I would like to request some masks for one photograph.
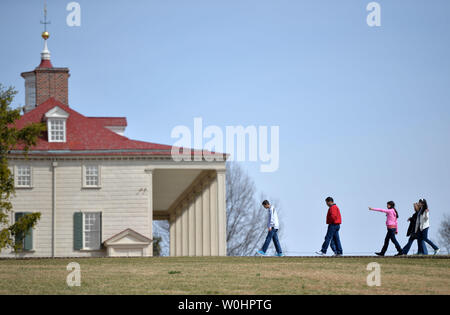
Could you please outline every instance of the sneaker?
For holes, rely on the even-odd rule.
[[[378,256],[384,256],[384,253],[378,252],[374,253]]]
[[[320,249],[320,251],[317,251],[316,254],[320,256],[324,256],[327,254],[323,253]]]
[[[435,255],[439,254],[440,250],[439,248],[434,251],[434,255]]]
[[[279,257],[284,257],[285,256],[284,253],[276,253],[276,256]]]
[[[258,250],[257,253],[257,255],[262,256],[266,256],[266,253],[261,250]]]
[[[399,252],[394,256],[403,256],[404,255],[403,252]]]
[[[339,254],[335,253],[334,255],[333,253],[333,257],[341,257],[342,255],[343,254]]]

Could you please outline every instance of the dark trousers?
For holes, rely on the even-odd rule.
[[[321,250],[325,255],[331,242],[331,247],[333,251],[337,254],[342,255],[343,253],[339,235],[340,225],[341,224],[329,224],[328,227],[324,242]]]
[[[417,236],[415,234],[411,234],[408,240],[408,243],[403,247],[403,251],[402,249],[404,255],[407,255],[414,241],[417,240]]]
[[[277,231],[278,233],[278,229],[276,229],[272,228],[268,233],[264,244],[261,250],[265,253],[266,253],[272,239],[277,253],[280,254],[282,253],[281,245],[280,245],[278,236]]]
[[[396,230],[395,228],[393,229],[388,228],[384,243],[384,245],[381,251],[382,254],[385,254],[388,248],[390,240],[391,241],[392,241],[396,248],[398,252],[402,252],[403,251],[395,236]]]
[[[439,249],[438,248],[432,241],[428,239],[428,229],[430,228],[427,228],[422,231],[418,231],[418,252],[419,254],[428,255],[428,251],[425,243],[427,243],[435,250]]]

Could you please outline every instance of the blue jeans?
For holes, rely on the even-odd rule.
[[[396,229],[394,228],[392,229],[388,228],[387,233],[385,239],[384,245],[381,251],[382,254],[385,254],[388,248],[390,240],[391,241],[394,243],[394,244],[398,252],[403,252],[403,250],[398,242],[395,237]]]
[[[409,237],[408,243],[403,247],[403,251],[402,249],[404,255],[407,255],[415,239],[416,240],[417,240],[417,236],[413,234]],[[419,241],[418,242],[419,244]]]
[[[261,250],[265,253],[266,253],[272,239],[277,253],[281,255],[282,251],[279,241],[278,234],[277,235],[278,229],[276,229],[272,228],[268,233],[264,244]]]
[[[428,255],[428,251],[425,243],[427,243],[435,250],[439,249],[438,248],[432,241],[428,239],[428,229],[430,228],[427,228],[422,231],[418,231],[418,252],[419,254]]]
[[[325,255],[326,253],[329,245],[330,245],[335,254],[343,255],[343,252],[339,236],[340,224],[329,224],[328,227],[324,242],[321,250]]]

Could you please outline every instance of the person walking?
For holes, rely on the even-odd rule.
[[[408,243],[403,247],[402,251],[403,255],[407,255],[414,241],[414,240],[418,240],[417,233],[415,232],[416,230],[416,225],[418,213],[420,209],[420,207],[419,203],[414,203],[413,208],[414,206],[414,211],[413,215],[409,218],[408,219],[409,225],[406,236],[408,237],[409,235]]]
[[[333,197],[328,197],[325,199],[328,209],[326,220],[326,224],[328,224],[327,232],[321,249],[315,253],[321,256],[326,255],[328,247],[330,246],[334,252],[334,256],[343,256],[343,251],[339,235],[340,225],[342,224],[342,220],[340,210],[338,206],[334,202]]]
[[[420,209],[418,213],[416,224],[416,228],[415,230],[418,236],[418,254],[428,255],[427,247],[425,243],[428,243],[434,250],[434,255],[436,255],[441,251],[428,237],[428,231],[430,226],[429,219],[429,210],[428,205],[426,199],[420,199],[419,202]]]
[[[264,244],[261,250],[257,250],[257,254],[261,256],[266,256],[266,253],[271,241],[273,241],[276,251],[276,256],[283,257],[284,255],[282,251],[278,236],[279,224],[278,215],[275,208],[270,204],[268,200],[264,200],[262,203],[263,207],[268,210],[268,224],[267,222],[268,233]]]
[[[382,212],[386,213],[386,220],[387,232],[382,250],[379,252],[374,253],[379,256],[384,256],[388,248],[390,240],[393,242],[398,252],[395,256],[401,256],[403,253],[403,251],[395,236],[398,232],[398,225],[397,220],[399,216],[397,211],[395,208],[395,204],[392,200],[387,203],[387,209],[373,208],[369,207],[369,210],[375,211]]]

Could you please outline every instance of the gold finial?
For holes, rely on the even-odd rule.
[[[47,40],[50,36],[49,32],[48,31],[44,31],[42,34],[42,38],[45,40]]]

